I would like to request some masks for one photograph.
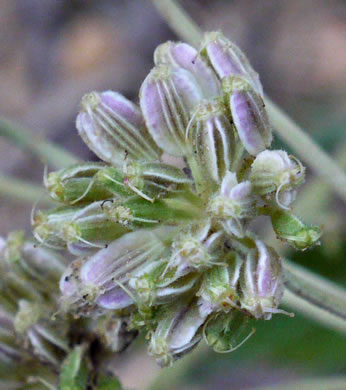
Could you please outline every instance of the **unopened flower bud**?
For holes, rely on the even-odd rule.
[[[290,244],[297,249],[304,250],[315,245],[319,243],[318,241],[322,234],[320,228],[317,226],[309,226],[305,224],[297,217],[283,210],[279,209],[269,210],[271,209],[266,209],[266,214],[270,214],[273,228],[278,238],[288,242]]]
[[[221,231],[213,233],[209,233],[210,225],[206,224],[205,226],[191,226],[177,236],[172,245],[172,254],[167,269],[177,269],[178,275],[181,275],[198,270],[200,271],[209,268],[218,263],[218,256],[223,246],[223,232]]]
[[[70,204],[75,204],[81,202],[87,202],[106,199],[112,197],[112,192],[107,189],[107,187],[102,185],[102,182],[95,180],[98,173],[103,171],[106,167],[105,165],[98,163],[91,163],[83,163],[51,173],[44,177],[44,184],[52,198],[60,202]]]
[[[182,42],[174,42],[168,41],[158,46],[154,53],[154,61],[156,65],[163,64],[168,64],[176,68],[182,68],[191,72],[195,77],[201,87],[204,98],[211,98],[220,95],[220,83],[215,74],[203,57],[202,58],[194,47]]]
[[[297,186],[304,182],[305,169],[300,162],[295,157],[287,155],[287,152],[280,150],[266,150],[257,155],[251,167],[250,180],[256,193],[263,195],[274,193],[276,202],[280,207],[287,209],[291,202],[295,199],[294,190]],[[288,195],[293,194],[293,196]]]
[[[209,303],[212,306],[213,310],[229,312],[233,308],[238,308],[239,306],[238,285],[241,267],[243,262],[240,256],[234,252],[230,252],[226,255],[225,255],[223,260],[225,264],[221,266],[215,266],[206,272],[203,279],[200,290],[198,294],[204,301]]]
[[[197,161],[201,176],[204,176],[206,181],[211,179],[216,183],[220,183],[227,170],[230,170],[235,148],[235,143],[234,130],[227,116],[225,104],[220,100],[216,99],[212,101],[205,100],[201,102],[194,112],[192,119],[186,131],[186,136],[190,143],[194,153],[194,157]]]
[[[151,335],[149,347],[149,353],[156,358],[157,363],[162,367],[171,366],[175,360],[181,357],[192,350],[198,344],[201,339],[201,334],[200,330],[208,314],[201,314],[200,309],[195,301],[191,302],[182,300],[163,308],[159,314],[159,319],[157,327]]]
[[[109,91],[100,93],[94,92],[88,94],[83,97],[81,105],[81,111],[77,118],[76,125],[80,135],[84,141],[88,146],[99,158],[116,166],[121,167],[126,159],[137,160],[145,159],[150,161],[159,159],[160,153],[159,149],[151,139],[145,127],[141,113],[138,107],[117,92]]]
[[[79,254],[79,250],[83,251],[84,247],[93,250],[96,248],[102,248],[117,237],[121,236],[129,230],[115,221],[108,218],[103,209],[103,202],[99,201],[80,208],[71,208],[57,209],[47,212],[38,212],[33,218],[34,236],[41,243],[54,248],[63,248],[67,247],[74,253]]]
[[[222,80],[222,88],[229,106],[234,124],[240,139],[246,151],[250,154],[255,156],[271,145],[272,139],[272,132],[264,103],[260,95],[256,93],[245,79],[234,77],[227,77]]]
[[[247,79],[251,86],[259,95],[263,96],[263,89],[257,72],[255,72],[244,53],[240,49],[239,47],[229,40],[220,32],[209,32],[204,34],[204,38],[201,43],[201,50],[203,54],[204,52],[221,80],[222,78],[230,76],[238,76]]]
[[[107,248],[100,250],[84,262],[78,260],[75,268],[72,262],[70,274],[63,275],[60,284],[60,289],[65,296],[63,299],[68,303],[75,306],[83,306],[85,302],[93,304],[96,303],[104,308],[111,309],[120,309],[128,306],[134,303],[132,296],[129,296],[127,288],[131,275],[135,274],[149,263],[153,263],[161,259],[167,250],[166,246],[161,235],[170,233],[168,229],[163,229],[165,233],[152,231],[139,231],[127,234],[111,243]]]
[[[241,307],[247,311],[256,318],[270,319],[273,313],[286,313],[278,309],[284,289],[283,280],[282,267],[280,258],[273,249],[267,246],[261,240],[255,240],[255,248],[249,248],[243,266],[240,279],[240,295]]]
[[[39,247],[31,242],[26,240],[23,232],[19,231],[10,233],[8,236],[3,249],[0,269],[2,268],[4,272],[15,274],[20,278],[28,282],[39,291],[49,291],[56,283],[60,278],[63,271],[66,265],[65,259],[61,256],[46,248]]]
[[[167,65],[158,65],[151,71],[142,84],[140,91],[140,104],[146,124],[151,135],[157,144],[166,152],[175,156],[184,156],[187,152],[187,147],[185,141],[185,131],[191,117],[191,113],[196,106],[203,97],[203,93],[196,79],[192,73],[182,68],[177,68]]]
[[[244,223],[246,222],[246,218],[250,217],[253,213],[254,200],[252,194],[251,182],[247,181],[238,183],[236,174],[228,171],[223,178],[220,191],[210,199],[208,207],[208,212],[211,217],[218,218],[221,222],[225,230],[230,234],[240,237],[244,237]]]
[[[248,328],[248,317],[238,310],[233,310],[228,313],[218,313],[205,323],[204,334],[207,344],[213,348],[216,353],[226,353],[234,351],[242,345],[255,332],[254,329],[244,338],[244,333]]]

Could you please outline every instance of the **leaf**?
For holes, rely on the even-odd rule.
[[[82,359],[85,348],[82,344],[81,346],[77,346],[72,352],[71,351],[64,361],[61,368],[60,379],[60,383],[59,390],[85,390],[86,388],[88,376],[88,371],[85,365],[82,361]]]

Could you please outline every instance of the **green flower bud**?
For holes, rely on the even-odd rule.
[[[205,324],[203,330],[206,343],[213,348],[214,351],[218,353],[227,353],[235,351],[237,349],[250,338],[255,331],[254,329],[244,338],[243,334],[248,328],[248,317],[238,310],[233,310],[227,314],[223,313],[218,313],[210,317]],[[242,341],[237,341],[242,338]]]
[[[108,217],[103,209],[103,202],[99,202],[92,203],[86,207],[74,208],[60,208],[47,212],[38,212],[33,218],[34,236],[41,243],[54,248],[63,248],[67,247],[72,253],[79,254],[85,249],[95,250],[95,248],[102,248],[117,237],[121,236],[129,230]]]
[[[210,224],[206,222],[206,225],[193,225],[188,227],[179,234],[173,242],[172,247],[172,254],[167,266],[167,269],[176,269],[178,275],[183,275],[189,272],[200,271],[209,268],[218,263],[218,256],[223,247],[223,232],[219,231],[214,233],[210,233]]]
[[[266,207],[265,212],[271,216],[272,225],[275,232],[278,238],[283,240],[287,242],[297,249],[304,250],[315,245],[319,243],[319,239],[322,233],[318,226],[309,226],[305,224],[297,217],[283,210],[277,209],[267,209]]]
[[[209,303],[215,311],[223,311],[228,312],[233,308],[239,308],[240,302],[239,303],[238,286],[240,272],[243,262],[240,256],[234,252],[229,252],[224,258],[225,265],[221,266],[215,266],[205,272],[201,286],[198,294],[204,301]]]
[[[80,164],[54,172],[50,173],[44,177],[44,184],[50,195],[53,199],[63,203],[72,204],[83,202],[88,202],[98,200],[103,200],[109,198],[114,194],[110,191],[99,181],[95,180],[99,172],[107,168],[105,165],[98,163],[88,163],[90,162]]]
[[[280,150],[267,150],[257,155],[251,167],[250,177],[249,178],[253,186],[255,192],[261,195],[275,193],[275,198],[276,202],[281,208],[288,209],[290,204],[295,200],[295,188],[304,182],[305,169],[300,162],[295,157],[287,155],[287,152]]]

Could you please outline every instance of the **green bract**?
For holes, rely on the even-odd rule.
[[[195,347],[203,337],[216,352],[232,351],[254,332],[248,326],[248,319],[270,319],[273,313],[284,313],[278,308],[283,292],[283,274],[280,256],[251,231],[251,223],[258,215],[269,214],[277,237],[302,250],[316,243],[320,235],[318,228],[305,226],[298,218],[290,214],[290,207],[296,196],[296,189],[304,180],[304,166],[295,158],[280,150],[270,150],[272,133],[263,99],[263,90],[258,76],[241,50],[220,33],[206,33],[199,51],[184,43],[167,42],[157,47],[154,57],[155,66],[145,79],[140,89],[138,106],[115,91],[93,92],[83,97],[76,123],[78,131],[85,143],[103,162],[98,163],[88,162],[46,175],[44,182],[51,197],[60,204],[58,208],[33,215],[34,234],[41,244],[64,249],[78,256],[65,270],[60,280],[61,302],[64,311],[72,310],[74,314],[94,318],[103,313],[105,317],[95,329],[107,346],[113,350],[120,350],[131,342],[138,330],[145,330],[149,339],[149,351],[162,367],[169,365]]]

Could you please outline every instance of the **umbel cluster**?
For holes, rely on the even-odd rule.
[[[60,205],[53,210],[36,212],[33,216],[34,235],[39,242],[53,249],[65,249],[76,257],[65,269],[60,280],[60,310],[95,319],[110,315],[123,324],[121,336],[126,339],[137,330],[145,332],[149,343],[148,350],[161,366],[169,366],[178,358],[190,351],[203,339],[217,352],[233,351],[253,332],[248,323],[250,318],[269,320],[273,313],[284,312],[278,308],[283,292],[283,274],[280,256],[252,231],[253,221],[259,216],[269,216],[277,237],[302,250],[316,243],[320,236],[319,228],[307,226],[291,213],[291,206],[296,197],[296,189],[304,180],[304,167],[296,158],[281,150],[271,150],[272,134],[263,98],[263,90],[259,78],[240,49],[218,32],[206,33],[198,51],[185,43],[167,42],[156,48],[154,55],[154,66],[139,89],[139,107],[116,91],[93,92],[83,97],[76,123],[78,131],[83,140],[103,162],[86,162],[45,175],[44,183],[50,195]]]

